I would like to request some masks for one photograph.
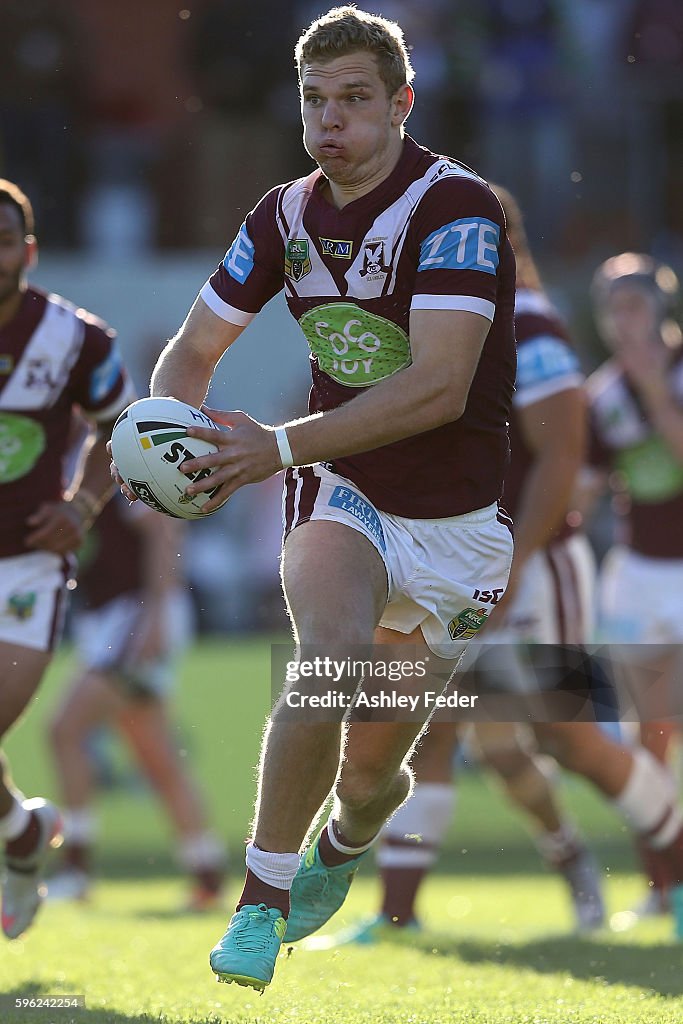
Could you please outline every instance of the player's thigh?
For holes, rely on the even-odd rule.
[[[284,545],[282,565],[283,589],[297,638],[303,643],[371,643],[374,629],[380,618],[387,601],[387,575],[383,560],[374,546],[364,535],[350,527],[337,522],[318,520],[301,524],[290,533]]]
[[[38,687],[51,658],[50,652],[0,641],[0,737],[4,734],[23,712]]]

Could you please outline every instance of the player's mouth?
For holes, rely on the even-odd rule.
[[[321,154],[328,156],[339,156],[343,151],[343,147],[340,143],[329,140],[327,140],[319,144],[318,149]]]

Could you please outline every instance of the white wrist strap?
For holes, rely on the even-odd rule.
[[[275,430],[275,435],[283,470],[290,467],[294,464],[293,456],[288,437],[287,432],[285,427],[277,427]]]

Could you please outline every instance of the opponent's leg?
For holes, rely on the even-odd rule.
[[[188,909],[201,910],[216,904],[224,882],[226,855],[224,846],[208,827],[208,818],[201,793],[192,778],[186,762],[181,758],[175,741],[165,702],[154,695],[146,699],[128,699],[117,715],[117,723],[127,740],[141,769],[159,797],[167,813],[178,839],[178,860],[193,879],[193,888],[188,904]]]

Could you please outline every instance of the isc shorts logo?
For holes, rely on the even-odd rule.
[[[13,593],[7,601],[6,614],[20,621],[24,621],[32,617],[34,613],[37,597],[35,592]]]
[[[296,283],[312,271],[309,249],[309,243],[307,239],[291,239],[287,242],[285,254],[284,271],[286,276]]]
[[[468,607],[451,620],[448,624],[448,631],[452,640],[469,640],[477,633],[486,620],[489,612],[485,609]]]

